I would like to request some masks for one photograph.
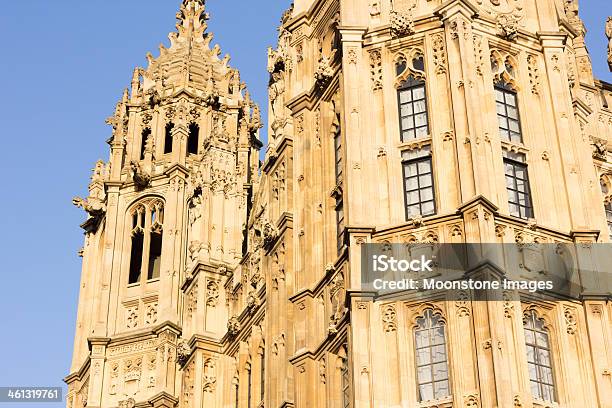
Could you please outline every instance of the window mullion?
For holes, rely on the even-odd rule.
[[[149,258],[150,253],[151,233],[152,224],[151,219],[151,211],[148,209],[144,212],[145,222],[143,234],[143,246],[141,270],[141,281],[145,282],[148,280]]]

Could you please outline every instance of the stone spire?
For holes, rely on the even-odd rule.
[[[159,57],[154,57],[152,53],[147,53],[148,67],[135,69],[132,81],[132,103],[139,103],[139,94],[145,100],[155,93],[162,95],[169,90],[177,91],[181,89],[189,89],[193,95],[206,99],[227,93],[227,89],[220,89],[220,84],[230,76],[229,55],[220,58],[221,51],[219,45],[209,46],[214,36],[207,32],[209,14],[205,11],[205,0],[183,0],[177,13],[176,31],[169,34],[170,46],[159,45]]]

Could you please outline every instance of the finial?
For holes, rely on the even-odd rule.
[[[176,16],[177,18],[177,24],[176,26],[180,37],[202,36],[207,27],[207,20],[209,20],[209,15],[205,11],[205,0],[183,0],[179,11]]]

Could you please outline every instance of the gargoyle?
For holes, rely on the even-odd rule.
[[[143,189],[149,186],[151,178],[150,175],[146,174],[141,168],[139,164],[133,161],[130,164],[131,174],[132,172],[132,178],[134,182],[138,188]]]
[[[191,348],[186,340],[182,340],[177,346],[177,360],[179,364],[183,365],[186,363],[190,356],[192,352]]]
[[[236,316],[232,316],[229,320],[227,325],[228,331],[231,336],[235,336],[240,330],[240,324],[239,320]]]
[[[80,197],[74,197],[72,200],[73,205],[74,205],[78,208],[82,208],[93,218],[103,216],[106,211],[106,207],[104,203],[100,200],[91,198],[87,199],[84,199]]]
[[[279,235],[279,232],[275,225],[271,222],[266,220],[263,224],[263,238],[264,244],[265,246],[269,245],[274,242]]]

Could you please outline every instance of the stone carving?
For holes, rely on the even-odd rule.
[[[338,273],[331,282],[329,290],[329,297],[331,305],[331,313],[329,325],[329,333],[334,335],[337,331],[336,327],[346,312],[345,299],[344,277],[342,273]]]
[[[231,336],[235,336],[240,330],[241,326],[237,316],[233,316],[228,320],[227,329],[228,327],[228,332]]]
[[[146,304],[145,323],[147,325],[152,325],[157,323],[157,310],[158,306],[157,302]]]
[[[134,306],[127,309],[126,314],[126,328],[129,329],[133,329],[138,327],[138,322],[139,318],[138,313],[138,306]]]
[[[197,307],[198,284],[196,283],[190,291],[187,296],[186,305],[187,319],[191,318],[195,312]]]
[[[326,371],[327,373],[326,364],[326,359],[324,356],[319,363],[319,377],[320,381],[322,384],[326,384]]]
[[[445,40],[443,34],[436,34],[432,36],[433,57],[434,59],[435,73],[440,74],[446,73],[447,69],[446,53],[445,46]]]
[[[134,399],[133,398],[129,398],[129,399],[121,401],[118,403],[118,407],[121,408],[134,408],[136,403]]]
[[[210,307],[216,307],[218,303],[219,299],[219,287],[218,283],[211,281],[207,283],[207,296],[206,305]]]
[[[383,328],[386,333],[393,332],[397,331],[397,314],[394,305],[388,305],[383,308],[382,315]]]
[[[382,90],[382,58],[380,50],[377,49],[370,52],[370,63],[371,73],[372,87],[373,91]]]
[[[322,56],[318,63],[317,67],[314,73],[315,83],[318,88],[324,88],[333,76],[334,72],[333,68],[331,66],[331,62],[329,58],[325,56]]]
[[[471,394],[469,395],[465,395],[464,398],[464,404],[465,408],[479,408],[480,406],[480,402],[477,394]]]
[[[358,49],[355,47],[351,47],[348,49],[347,56],[347,62],[350,64],[356,64],[357,62],[358,57],[357,55]]]
[[[507,318],[512,318],[514,315],[514,305],[511,293],[507,291],[503,291],[502,294],[504,312],[504,316]]]
[[[577,330],[577,318],[576,309],[568,307],[564,307],[564,317],[566,328],[566,332],[571,335],[575,334]]]
[[[519,23],[521,18],[512,13],[506,14],[499,14],[497,18],[497,24],[502,36],[507,39],[511,40],[515,39],[518,34],[519,27]]]
[[[73,205],[74,205],[78,208],[82,208],[88,213],[90,217],[94,218],[98,218],[104,215],[106,211],[106,205],[98,199],[85,199],[78,197],[74,197],[72,200]]]
[[[285,347],[285,336],[284,332],[283,332],[273,338],[272,351],[274,355],[278,355],[280,351],[280,349]]]
[[[519,395],[515,395],[513,401],[513,407],[516,408],[522,408],[523,406],[521,399]]]
[[[608,64],[611,72],[612,70],[612,15],[607,18],[605,31],[608,39]]]
[[[183,376],[183,383],[182,402],[184,407],[192,407],[191,403],[194,395],[195,381],[195,361],[192,361],[190,365],[185,368]]]
[[[182,340],[178,343],[176,353],[177,351],[177,361],[180,365],[184,365],[188,360],[191,356],[192,350],[187,340]]]
[[[379,16],[381,12],[380,7],[380,1],[376,0],[375,0],[371,2],[369,6],[369,12],[371,17],[377,17]]]
[[[138,188],[141,189],[147,188],[150,184],[151,176],[143,171],[139,163],[132,161],[130,164],[130,174],[132,179]]]
[[[255,291],[251,291],[247,296],[247,307],[251,313],[255,311],[257,307],[260,303],[259,299]]]
[[[491,67],[492,73],[496,81],[505,82],[509,83],[513,89],[518,90],[519,86],[517,79],[517,72],[518,62],[514,56],[502,50],[492,49],[490,56]]]
[[[466,291],[459,291],[457,294],[457,299],[455,303],[456,312],[458,317],[466,317],[471,315],[470,307],[471,302],[469,293]]]
[[[534,55],[529,55],[527,58],[528,71],[531,89],[532,93],[538,95],[540,91],[540,75],[538,65],[537,57]]]
[[[215,362],[210,358],[205,360],[203,368],[204,373],[202,381],[203,391],[206,392],[211,393],[215,391],[216,387]]]
[[[593,150],[593,158],[605,161],[607,157],[608,145],[608,141],[604,139],[598,138],[590,135],[590,139]]]
[[[271,73],[270,85],[268,89],[268,94],[271,105],[271,109],[274,114],[277,118],[284,116],[284,105],[285,82],[283,72],[275,71]]]
[[[578,14],[579,12],[579,8],[577,0],[564,0],[564,8],[566,15],[568,19],[571,23],[574,23],[581,20],[580,19]]]
[[[390,13],[391,30],[392,34],[396,37],[400,37],[413,34],[414,32],[414,19],[412,9],[405,11],[398,11],[392,10]]]
[[[473,38],[474,48],[474,52],[476,67],[476,71],[479,76],[483,76],[484,64],[484,58],[482,46],[483,41],[483,37],[479,35],[474,35]]]

